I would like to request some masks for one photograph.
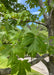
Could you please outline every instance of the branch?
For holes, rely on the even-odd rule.
[[[33,60],[34,61],[28,62],[32,65],[31,66],[36,64],[40,61],[44,61],[43,62],[46,66],[47,62],[43,59],[48,56],[49,56],[49,54],[45,54],[41,56],[38,56],[38,58]]]
[[[44,62],[43,63],[47,64],[45,60],[43,60],[44,58],[48,56],[48,54],[45,54],[41,56],[38,54],[36,55],[37,59],[33,60],[34,61],[28,62],[32,65],[30,66],[37,64],[40,60]],[[11,68],[7,68],[3,69],[0,69],[0,75],[6,75],[11,74]]]
[[[45,62],[47,61],[43,59],[42,61],[45,65],[48,69],[48,62]]]
[[[10,68],[6,68],[4,69],[0,69],[0,75],[6,75],[11,74],[11,69]]]
[[[21,20],[21,22],[32,22],[43,25],[43,26],[47,27],[47,24],[41,22],[35,21],[27,20],[25,21]],[[0,12],[0,15],[4,16],[3,13]],[[17,20],[15,17],[14,20]],[[12,19],[13,19],[13,18],[12,17]]]
[[[24,22],[32,22],[43,25],[43,26],[47,27],[47,24],[41,22],[35,21],[28,20]]]
[[[44,6],[42,0],[39,0],[40,9],[41,8],[43,8],[44,10]],[[43,15],[46,23],[47,23],[48,17],[48,16],[45,12]]]
[[[48,65],[48,64],[44,59],[42,60],[41,60],[47,67]],[[50,55],[49,54],[45,54],[41,57],[45,57],[46,55],[46,57]],[[39,57],[40,57],[39,53],[38,56]]]

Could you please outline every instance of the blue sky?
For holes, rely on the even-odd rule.
[[[28,6],[28,10],[33,14],[35,14],[35,11],[37,15],[39,13],[38,9],[40,9],[40,7],[36,8],[37,7],[30,9],[28,4],[25,3],[26,0],[18,0],[18,3],[24,4],[27,8]]]
[[[30,9],[28,4],[25,3],[26,0],[18,0],[18,3],[24,4],[27,8],[28,6],[28,10],[33,14],[37,14],[37,16],[40,12],[37,10],[41,8],[39,7],[37,7]],[[42,16],[38,19],[40,20],[44,17]],[[42,0],[44,1],[46,0]]]
[[[37,14],[37,16],[40,12],[37,10],[41,8],[39,7],[37,7],[30,9],[28,4],[25,3],[26,0],[18,0],[18,3],[20,3],[26,6],[27,8],[28,6],[27,10],[28,10],[33,14]],[[42,16],[38,19],[40,20],[44,17]],[[21,27],[19,26],[18,26],[19,28]],[[46,0],[42,0],[44,1]],[[29,24],[31,24],[30,22]]]

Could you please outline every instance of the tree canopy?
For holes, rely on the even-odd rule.
[[[39,0],[27,0],[25,1],[27,5],[28,3],[30,8],[40,7],[41,8],[37,11],[40,11],[39,15],[35,15],[31,14],[29,10],[27,10],[27,8],[22,4],[18,3],[18,1],[16,0],[0,0],[0,18],[1,16],[0,25],[0,58],[4,57],[3,56],[7,58],[9,56],[8,62],[8,66],[11,65],[11,73],[12,75],[16,73],[18,74],[16,75],[26,75],[26,70],[29,71],[31,70],[30,67],[31,66],[29,62],[26,60],[22,60],[24,61],[17,59],[19,58],[23,58],[26,56],[24,55],[29,55],[30,57],[34,57],[38,54],[42,55],[45,54],[53,55],[54,54],[54,37],[53,37],[54,35],[50,36],[50,38],[46,35],[44,34],[40,31],[41,25],[43,25],[43,26],[46,31],[48,30],[51,18],[52,10],[54,10],[54,0],[50,1],[52,0],[43,0],[45,1]],[[53,39],[53,42],[50,43],[53,44],[52,46],[51,44],[50,46],[49,41],[51,39]],[[43,19],[42,19],[39,21],[40,16],[42,16],[43,14]],[[33,24],[29,25],[30,21]],[[21,28],[21,29],[17,27],[18,26],[22,27]],[[38,27],[39,25],[40,27],[40,28]],[[47,30],[45,28],[46,26]],[[39,60],[41,60],[40,58]]]

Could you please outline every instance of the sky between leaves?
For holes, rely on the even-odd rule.
[[[35,8],[37,7],[30,9],[28,4],[25,3],[26,0],[18,0],[18,3],[24,4],[27,8],[28,6],[28,10],[33,14],[37,14],[37,16],[40,12],[37,10],[41,8],[39,7]],[[42,15],[40,18],[40,21],[43,17]],[[46,0],[42,0],[44,1]]]
[[[25,3],[26,0],[18,0],[18,3],[20,3],[26,6],[27,8],[28,6],[27,10],[29,10],[33,15],[37,14],[37,16],[40,12],[37,10],[41,8],[39,7],[35,8],[37,7],[30,9],[28,4]],[[42,16],[38,19],[40,20],[44,17]],[[17,27],[21,29],[21,27],[19,26]],[[46,0],[42,0],[44,1]],[[29,24],[31,24],[30,22]]]

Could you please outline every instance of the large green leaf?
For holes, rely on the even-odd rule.
[[[30,65],[27,60],[25,60],[20,62],[20,66],[18,75],[26,75],[26,71],[24,70],[31,71],[30,66]]]
[[[37,52],[38,53],[42,53],[41,54],[48,52],[47,51],[48,46],[47,48],[48,45],[47,38],[48,37],[38,31],[39,30],[34,27],[36,26],[31,26],[31,30],[26,31],[26,29],[24,35],[24,36],[22,40],[22,44],[25,48],[25,45],[28,49],[27,52],[29,52],[27,53],[35,56]],[[34,30],[33,31],[33,29],[34,29]],[[35,32],[36,32],[36,33],[35,34]]]
[[[18,60],[17,56],[14,54],[13,55],[13,51],[10,55],[8,62],[8,65],[12,64],[11,65],[11,69],[12,69],[11,73],[12,75],[16,73],[18,74],[16,75],[26,75],[26,70],[29,71],[31,71],[30,67],[30,63],[29,65],[28,60]]]

